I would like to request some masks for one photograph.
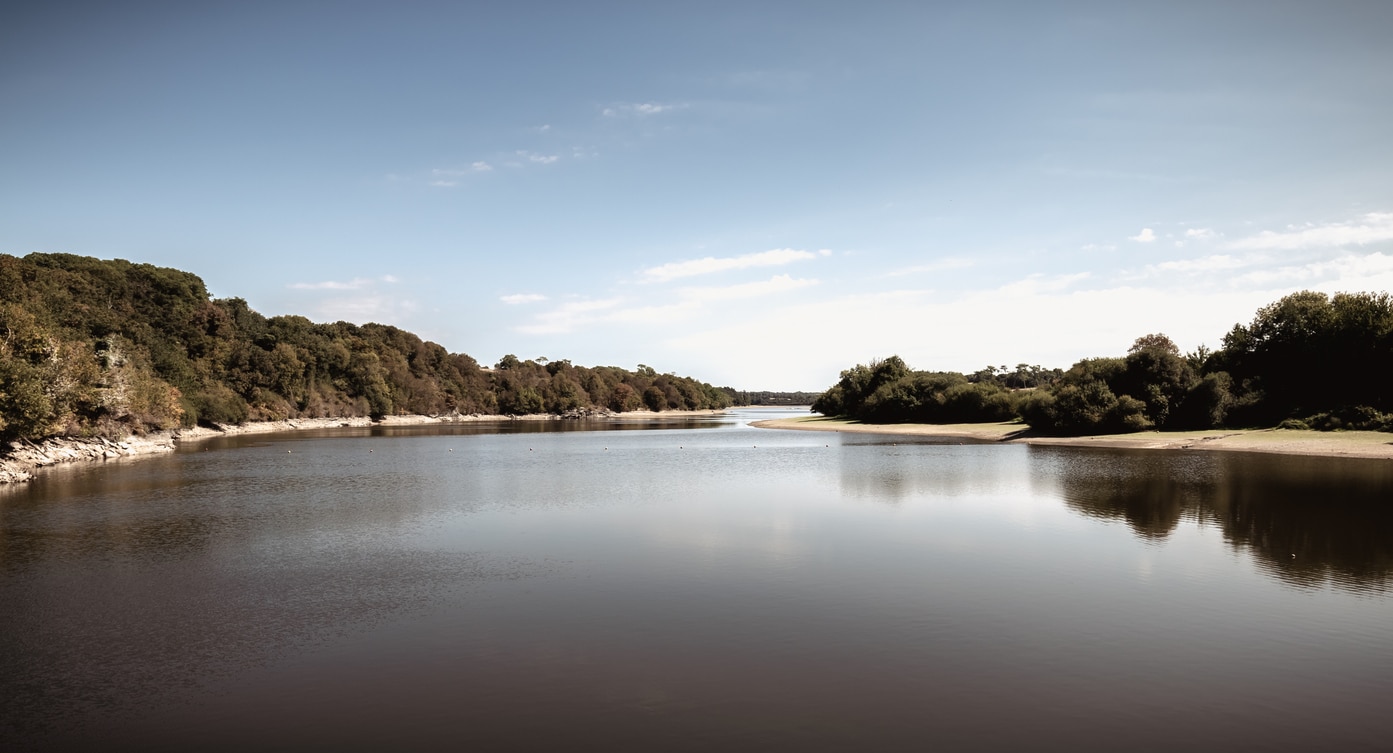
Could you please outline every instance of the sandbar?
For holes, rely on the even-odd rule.
[[[1070,437],[1054,437],[1033,435],[1025,424],[1017,422],[949,424],[866,424],[854,420],[812,415],[756,421],[751,423],[758,428],[866,433],[971,439],[976,441],[1058,446],[1136,449],[1237,451],[1319,456],[1393,459],[1393,433],[1369,431],[1322,431],[1274,429],[1232,429],[1197,431],[1151,431],[1123,434]]]

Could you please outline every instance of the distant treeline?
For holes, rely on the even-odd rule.
[[[263,317],[238,298],[212,300],[201,278],[180,270],[64,254],[31,254],[21,258],[0,254],[0,439],[137,432],[206,423],[239,423],[249,420],[407,414],[535,414],[607,409],[614,411],[725,408],[741,393],[639,365],[636,370],[605,366],[587,368],[562,360],[521,360],[509,354],[491,369],[400,329],[386,325],[316,324],[301,316]]]
[[[1202,347],[1186,355],[1163,333],[1138,338],[1125,356],[1084,359],[1065,371],[1022,365],[1013,370],[991,367],[972,374],[914,371],[896,356],[843,371],[839,382],[816,399],[812,409],[825,415],[849,417],[872,423],[914,422],[939,423],[1022,420],[1040,433],[1071,435],[1162,429],[1271,426],[1323,429],[1393,429],[1393,302],[1387,293],[1341,293],[1330,297],[1318,292],[1297,292],[1259,310],[1250,325],[1235,324],[1216,352]]]
[[[787,405],[794,406],[808,406],[818,397],[820,393],[812,392],[741,391],[726,387],[721,389],[726,391],[734,405],[769,406]]]

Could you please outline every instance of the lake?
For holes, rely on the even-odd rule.
[[[1393,462],[1248,454],[1048,448],[879,435],[760,430],[747,422],[790,412],[750,408],[721,417],[613,425],[565,422],[384,428],[218,440],[160,457],[57,470],[0,491],[0,748],[21,749],[265,750],[934,750],[1390,750],[1393,730]]]

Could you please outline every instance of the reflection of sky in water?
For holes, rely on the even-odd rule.
[[[243,748],[266,742],[256,730],[276,730],[292,745],[307,719],[328,720],[340,742],[419,736],[460,723],[493,742],[544,730],[507,719],[564,719],[567,734],[593,742],[621,727],[643,741],[788,739],[805,749],[922,744],[926,720],[949,738],[1002,749],[1068,739],[1078,751],[1144,743],[1175,747],[1190,739],[1349,744],[1393,735],[1380,701],[1393,693],[1393,600],[1388,599],[1390,469],[1378,465],[1200,453],[1141,453],[908,441],[901,437],[759,430],[742,425],[754,412],[692,430],[428,432],[242,441],[240,449],[197,452],[52,477],[0,500],[0,599],[24,607],[0,619],[5,654],[0,691],[32,719],[92,718],[118,737],[206,729]],[[741,736],[769,719],[793,720],[772,737]],[[101,709],[145,709],[118,723]]]

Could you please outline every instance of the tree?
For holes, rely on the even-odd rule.
[[[1179,356],[1181,351],[1168,336],[1158,333],[1141,336],[1137,339],[1129,349],[1128,354],[1136,354],[1151,351],[1159,352]]]
[[[650,386],[642,393],[642,401],[645,407],[652,411],[657,412],[664,410],[667,406],[667,397],[664,391],[660,388],[656,386]]]

